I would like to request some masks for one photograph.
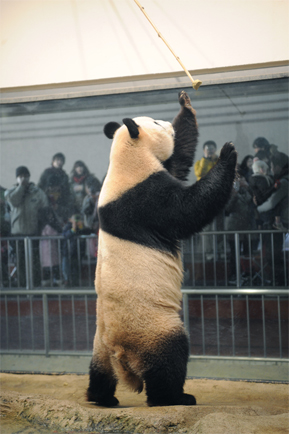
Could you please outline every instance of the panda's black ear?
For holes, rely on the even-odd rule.
[[[114,134],[118,128],[120,128],[121,125],[116,122],[108,122],[104,127],[104,133],[106,136],[107,137],[111,139],[113,138]]]
[[[124,120],[123,118],[123,123],[125,124],[128,129],[130,135],[132,139],[134,139],[138,138],[139,134],[139,127],[134,120],[129,118],[125,118]]]

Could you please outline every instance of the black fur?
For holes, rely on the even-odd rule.
[[[108,138],[113,139],[114,134],[121,125],[119,123],[115,122],[108,122],[104,127],[104,133]]]
[[[210,172],[202,179],[191,186],[186,186],[165,171],[157,172],[125,193],[118,199],[99,208],[100,228],[114,236],[176,255],[179,248],[179,240],[186,238],[195,233],[211,222],[224,206],[229,198],[235,174],[236,159],[237,155],[233,145],[226,143],[223,148],[218,162]]]
[[[193,395],[187,395],[182,392],[186,377],[187,364],[189,353],[188,339],[184,332],[164,338],[158,345],[157,353],[148,353],[143,356],[144,363],[147,368],[144,375],[146,386],[147,402],[149,406],[185,405],[195,405],[196,401]]]
[[[130,135],[132,139],[134,139],[138,138],[139,134],[139,127],[133,119],[128,118],[124,118],[123,121],[123,122],[126,126],[128,129]]]
[[[187,94],[183,91],[179,93],[179,101],[181,108],[178,114],[172,122],[175,132],[175,142],[173,155],[164,163],[164,167],[175,177],[183,181],[186,181],[191,167],[193,163],[196,147],[197,146],[198,132],[197,124],[195,114],[191,106],[190,100]]]
[[[89,385],[87,392],[87,400],[92,401],[101,406],[110,407],[116,406],[119,402],[114,395],[116,389],[117,381],[114,376],[110,373],[105,372],[105,370],[97,364],[94,358],[91,362],[90,367],[89,378],[90,376]]]

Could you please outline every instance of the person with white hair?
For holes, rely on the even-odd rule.
[[[261,160],[258,160],[253,163],[252,167],[253,173],[249,181],[249,186],[253,196],[254,203],[258,206],[265,202],[268,197],[273,193],[274,189],[273,190],[274,181],[272,176],[268,174],[269,170],[267,163]],[[266,227],[272,219],[272,212],[258,213],[256,209],[256,220],[258,228],[266,228]]]
[[[272,187],[274,182],[272,177],[269,173],[269,168],[266,162],[258,160],[253,163],[252,167],[253,173],[249,181],[249,185],[256,199],[257,205],[262,204],[266,199],[268,190]]]

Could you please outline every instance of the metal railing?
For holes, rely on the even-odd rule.
[[[184,286],[194,288],[233,288],[288,287],[288,271],[289,237],[286,231],[240,231],[236,232],[222,231],[202,232],[183,242]],[[33,289],[42,287],[93,288],[95,268],[97,259],[97,236],[77,236],[67,240],[61,236],[39,237],[14,237],[1,239],[1,253],[0,284],[1,288]]]
[[[289,236],[287,231],[259,231],[213,231],[200,233],[183,242],[184,286],[194,288],[233,288],[275,287],[288,288],[289,252]]]
[[[205,290],[183,288],[183,320],[190,339],[191,357],[249,359],[247,360],[259,359],[284,360],[289,361],[288,346],[288,311],[289,291],[282,289],[217,289]]]
[[[183,319],[190,338],[190,357],[263,359],[288,360],[288,250],[286,246],[287,232],[252,231],[248,232],[204,232],[184,241],[182,250],[184,270],[183,303]],[[1,238],[1,289],[0,293],[1,321],[1,352],[10,354],[75,355],[91,355],[95,331],[96,295],[93,286],[96,261],[96,237],[78,237],[73,240],[66,240],[61,236],[47,237]],[[39,288],[34,283],[38,278]]]
[[[2,288],[19,289],[21,288],[32,289],[44,287],[93,288],[97,251],[97,235],[90,235],[88,236],[75,236],[71,239],[67,239],[62,236],[18,237],[1,238],[1,257],[0,280]]]
[[[183,288],[183,306],[182,315],[190,340],[190,356],[200,358],[241,358],[251,360],[259,359],[288,361],[288,306],[289,290],[273,289],[191,289]],[[56,289],[34,290],[16,290],[1,291],[1,352],[5,354],[41,354],[46,356],[57,355],[91,355],[95,330],[96,308],[96,295],[94,290],[62,290]]]

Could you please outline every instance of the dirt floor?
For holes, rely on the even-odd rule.
[[[120,407],[109,409],[96,406],[85,401],[85,392],[88,382],[88,375],[31,375],[9,374],[1,373],[0,377],[1,383],[1,417],[0,422],[1,434],[69,433],[160,433],[219,434],[282,434],[289,433],[289,390],[287,384],[256,383],[239,381],[209,380],[192,379],[186,382],[185,391],[195,395],[198,405],[190,407],[181,406],[148,408],[146,404],[144,391],[138,395],[127,390],[120,384],[116,394],[120,402]]]

